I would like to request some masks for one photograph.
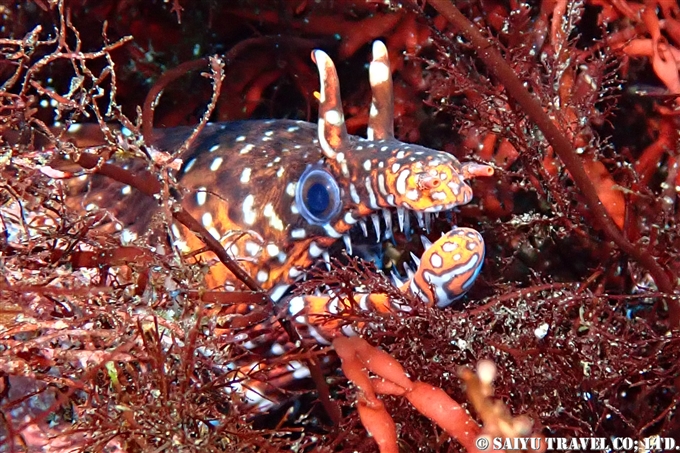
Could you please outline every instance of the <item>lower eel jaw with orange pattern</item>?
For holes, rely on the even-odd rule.
[[[178,174],[179,181],[194,197],[185,197],[184,206],[243,263],[275,300],[279,299],[293,282],[322,258],[328,259],[328,248],[343,239],[348,252],[352,253],[351,230],[360,227],[366,236],[366,221],[374,226],[378,241],[389,238],[395,223],[408,232],[411,214],[423,229],[428,229],[432,214],[448,211],[472,200],[472,189],[464,180],[494,174],[491,167],[475,163],[461,163],[450,154],[396,140],[393,133],[393,104],[392,83],[387,50],[381,42],[375,41],[369,73],[373,96],[366,139],[348,135],[341,104],[338,77],[332,60],[324,51],[316,50],[311,55],[320,73],[319,119],[315,136],[309,123],[288,121],[247,122],[248,134],[229,138],[233,143],[224,142],[226,135],[214,144],[202,143],[200,152],[183,156],[184,166]],[[414,293],[442,307],[464,293],[477,276],[483,260],[484,244],[477,232],[475,240],[460,244],[458,251],[441,248],[441,253],[431,253],[429,272],[422,272],[420,290]],[[189,251],[198,249],[203,245],[187,231],[174,228],[176,234]],[[209,284],[222,285],[229,279],[225,271],[212,266]],[[233,231],[246,233],[242,236],[229,233]],[[447,274],[453,268],[461,271]]]
[[[432,244],[422,235],[425,251],[420,259],[414,257],[417,267],[415,271],[409,271],[409,278],[403,283],[393,273],[393,278],[403,293],[410,294],[421,300],[424,304],[441,308],[445,307],[461,297],[467,292],[480,271],[484,256],[484,243],[480,233],[473,229],[455,227]],[[309,334],[320,344],[330,344],[332,339],[339,336],[352,336],[354,332],[343,319],[344,314],[353,314],[356,310],[374,312],[410,312],[412,307],[403,305],[400,301],[391,300],[386,294],[354,292],[352,302],[335,295],[331,289],[328,294],[309,296],[297,296],[291,299],[288,305],[288,313],[298,324],[307,326]]]

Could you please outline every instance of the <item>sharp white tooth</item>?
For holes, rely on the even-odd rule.
[[[386,209],[382,211],[384,220],[386,225],[385,234],[385,239],[388,239],[392,237],[392,221],[391,212]]]
[[[404,221],[404,227],[403,231],[406,233],[407,237],[410,235],[410,216],[411,218],[410,212],[405,212]]]
[[[420,258],[416,256],[413,252],[410,252],[411,257],[415,264],[419,267],[420,265]]]
[[[408,263],[404,263],[403,266],[405,271],[407,275],[409,280],[413,278],[415,274],[415,272],[413,271]]]
[[[429,233],[431,229],[432,217],[430,213],[425,213],[424,217],[425,223],[425,229],[427,233]]]
[[[347,253],[350,255],[352,254],[352,245],[350,236],[347,234],[345,235],[343,235],[343,239]]]
[[[377,238],[376,242],[379,243],[381,240],[381,234],[380,223],[379,218],[377,213],[373,213],[375,214],[371,214],[371,219],[373,223],[374,228],[376,232]]]
[[[426,236],[422,235],[421,234],[420,238],[424,248],[425,248],[425,250],[429,249],[432,245],[432,243]]]
[[[366,238],[368,235],[367,227],[365,221],[363,220],[359,220],[359,223],[363,233]]]
[[[404,230],[405,210],[402,208],[397,208],[397,212],[399,227],[401,232],[405,231]]]
[[[421,229],[424,228],[424,217],[422,212],[415,211],[415,215],[417,219],[418,223],[418,224]]]
[[[324,251],[322,256],[326,264],[327,269],[330,271],[331,269],[329,252],[328,251]]]
[[[404,282],[400,277],[398,273],[393,269],[391,273],[391,276],[395,285],[396,286],[400,287],[401,286],[405,283]]]

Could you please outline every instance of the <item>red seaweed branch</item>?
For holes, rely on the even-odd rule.
[[[607,212],[599,198],[596,190],[583,167],[579,158],[570,142],[546,113],[538,100],[527,91],[522,82],[505,60],[498,49],[448,0],[430,0],[429,3],[444,17],[469,41],[489,70],[505,87],[510,97],[519,104],[527,115],[540,129],[549,143],[568,169],[574,181],[583,194],[588,206],[593,212],[595,220],[609,238],[625,252],[646,268],[661,291],[669,294],[673,292],[674,286],[667,271],[649,253],[631,243],[621,232]],[[672,307],[668,310],[672,326],[680,325],[680,306],[672,301]]]
[[[448,435],[457,440],[471,453],[485,450],[479,446],[493,437],[509,437],[528,436],[532,433],[533,423],[526,417],[513,418],[505,406],[500,401],[492,401],[489,397],[492,393],[491,384],[496,375],[496,367],[491,361],[481,361],[478,365],[477,374],[466,368],[462,368],[459,374],[466,384],[468,396],[484,423],[484,428],[480,427],[465,409],[442,389],[418,380],[411,380],[400,363],[389,354],[371,345],[360,337],[338,337],[333,342],[333,346],[342,362],[342,369],[346,377],[357,386],[359,393],[357,399],[357,408],[362,424],[377,443],[381,453],[398,453],[397,433],[394,421],[378,395],[390,395],[404,397],[422,414],[442,428]],[[486,440],[477,441],[481,433]]]

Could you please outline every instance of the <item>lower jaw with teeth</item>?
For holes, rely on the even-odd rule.
[[[385,209],[373,213],[360,219],[351,231],[342,236],[342,241],[320,255],[324,262],[327,270],[331,270],[330,257],[335,256],[340,257],[343,249],[347,255],[354,256],[373,263],[384,272],[391,273],[394,284],[400,287],[404,280],[411,278],[419,265],[418,255],[432,244],[425,235],[433,231],[440,231],[441,235],[451,230],[451,223],[447,222],[437,225],[435,221],[441,217],[450,217],[452,211],[427,213],[409,210],[402,208],[397,208],[393,210]],[[420,241],[415,245],[408,245],[412,235],[419,233]],[[303,279],[307,278],[306,272]]]
[[[411,229],[411,225],[416,225],[422,231],[429,234],[432,229],[433,221],[440,216],[441,211],[432,213],[415,211],[408,210],[404,208],[396,208],[395,212],[385,209],[379,212],[376,212],[358,221],[358,226],[342,236],[346,252],[351,256],[354,250],[352,236],[359,236],[358,231],[363,234],[363,239],[370,241],[374,237],[374,243],[379,244],[383,241],[388,240],[394,240],[393,227],[393,214],[395,215],[397,224],[400,232],[405,234],[408,239],[412,233]],[[369,225],[373,226],[373,234],[370,234]]]

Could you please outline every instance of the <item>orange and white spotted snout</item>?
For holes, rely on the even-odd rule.
[[[409,290],[427,303],[433,304],[439,307],[445,307],[465,294],[473,284],[481,269],[484,258],[484,242],[480,233],[473,229],[467,228],[454,228],[429,247],[422,256],[417,270],[411,281],[407,283]]]
[[[387,201],[393,206],[402,207],[421,212],[435,212],[449,210],[456,206],[467,204],[472,200],[473,194],[472,189],[464,180],[479,176],[489,176],[493,174],[493,168],[486,165],[471,163],[460,164],[454,157],[441,152],[424,149],[428,151],[414,150],[395,154],[395,158],[387,163],[384,179],[387,188],[386,192],[393,194],[393,198]],[[417,153],[424,154],[428,152],[424,159]]]

